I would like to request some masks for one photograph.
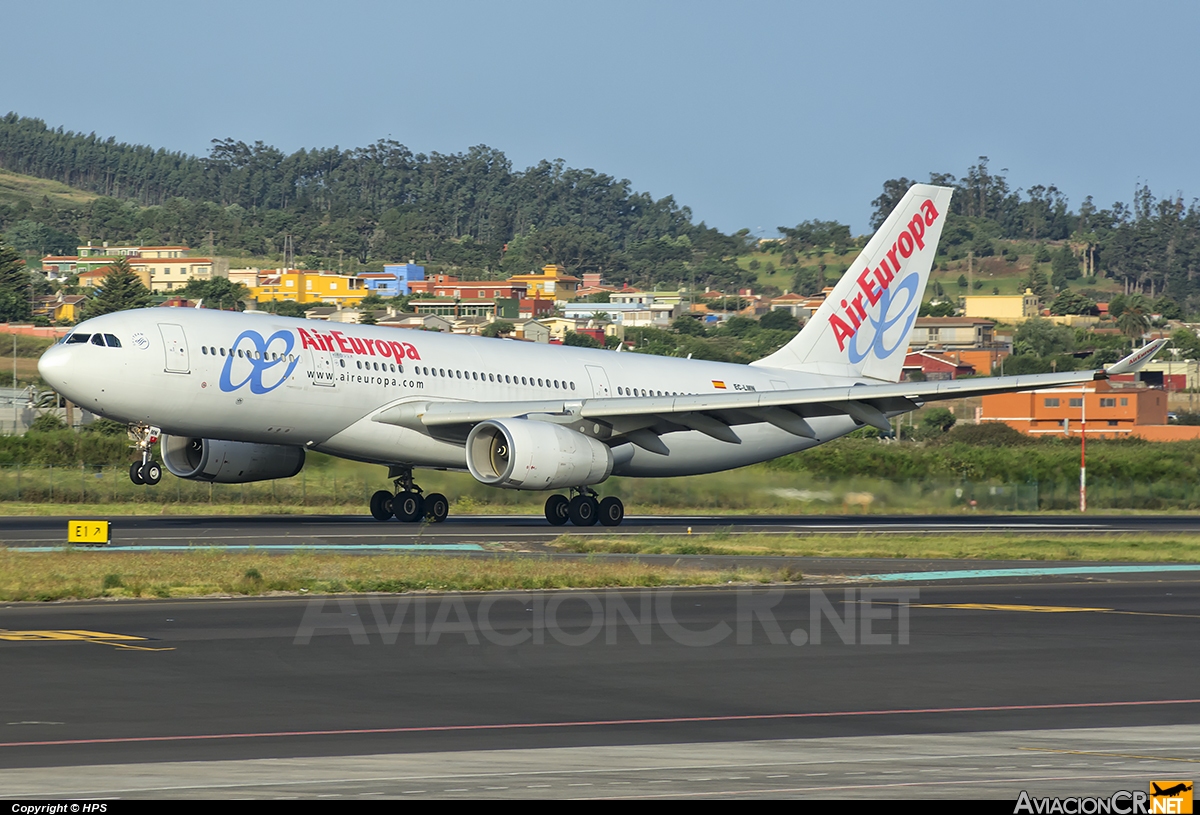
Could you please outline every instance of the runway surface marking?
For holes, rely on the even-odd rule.
[[[116,634],[86,630],[16,630],[0,629],[0,641],[21,642],[85,642],[135,650],[154,651],[165,651],[176,650],[172,647],[158,648],[130,645],[132,641],[148,641],[146,637]]]
[[[1110,612],[1114,609],[1104,608],[1051,606],[1008,604],[974,603],[951,603],[949,604],[913,604],[913,608],[949,609],[988,610],[1045,613],[1088,612]]]
[[[1123,610],[1111,608],[1091,607],[1069,607],[1005,604],[975,603],[954,603],[950,604],[911,604],[910,608],[1004,611],[1039,613],[1058,613],[1085,612],[1132,616],[1143,616],[1200,619],[1200,614],[1188,614]],[[900,605],[894,602],[871,601],[877,605]]]
[[[519,730],[667,724],[708,723],[751,721],[794,720],[852,717],[1058,710],[1072,710],[1200,704],[1200,698],[1187,699],[1151,700],[1013,705],[967,706],[963,707],[804,712],[798,713],[758,714],[553,722],[414,726],[405,727],[211,734],[50,740],[40,741],[0,742],[0,748],[97,744],[111,744],[325,736],[481,731]]]
[[[887,573],[859,576],[859,580],[896,581],[936,581],[980,578],[1042,576],[1113,574],[1177,572],[1189,572],[1200,571],[1200,564],[1146,564],[1142,565],[1013,568]]]

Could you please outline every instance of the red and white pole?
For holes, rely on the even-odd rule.
[[[1081,458],[1080,481],[1080,512],[1085,514],[1087,505],[1086,498],[1086,392],[1086,386],[1081,386],[1082,397],[1081,402]]]

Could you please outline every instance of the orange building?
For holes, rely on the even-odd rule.
[[[1171,426],[1172,431],[1178,429],[1185,432],[1162,433],[1159,428],[1167,428],[1167,395],[1164,390],[1142,387],[1114,387],[1112,383],[1102,380],[1083,385],[1026,392],[983,396],[979,421],[1001,421],[1022,432],[1032,435],[1080,435],[1082,418],[1086,415],[1086,433],[1089,438],[1116,438],[1134,435],[1155,439],[1200,437],[1200,428],[1182,428]]]

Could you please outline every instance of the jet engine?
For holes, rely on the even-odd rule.
[[[221,483],[240,483],[292,477],[299,473],[305,461],[304,449],[298,447],[162,435],[160,442],[164,465],[176,477]]]
[[[476,479],[485,485],[510,489],[543,490],[585,486],[602,482],[612,473],[613,455],[608,446],[597,440],[557,424],[525,419],[486,420],[474,427],[467,438],[466,457],[469,470]]]

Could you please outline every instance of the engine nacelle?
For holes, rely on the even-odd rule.
[[[486,420],[474,427],[467,438],[466,457],[469,470],[476,479],[486,485],[510,489],[543,490],[590,485],[604,481],[613,471],[613,455],[608,446],[597,440],[557,424],[523,419]]]
[[[160,442],[164,465],[174,475],[181,478],[222,483],[240,483],[292,477],[299,473],[305,461],[304,449],[297,447],[162,435]]]

